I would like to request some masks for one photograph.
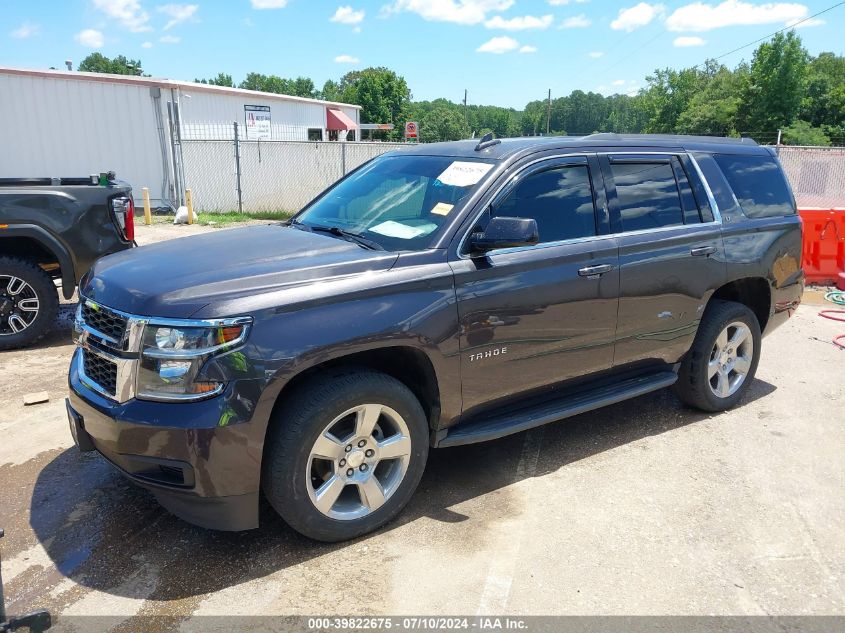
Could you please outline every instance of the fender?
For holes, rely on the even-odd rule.
[[[34,239],[55,256],[60,266],[62,285],[62,292],[65,299],[69,299],[73,296],[76,286],[75,268],[73,260],[67,248],[54,236],[42,227],[32,224],[11,224],[0,233],[0,240],[5,237],[24,237]]]

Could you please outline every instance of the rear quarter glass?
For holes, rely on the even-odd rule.
[[[781,217],[797,213],[791,191],[781,168],[774,156],[768,155],[748,155],[714,154],[714,159],[720,168],[744,214],[750,218]]]

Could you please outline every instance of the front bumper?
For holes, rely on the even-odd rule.
[[[180,518],[205,528],[236,531],[258,527],[258,515],[262,445],[263,435],[251,420],[250,398],[244,398],[244,391],[250,391],[252,381],[233,381],[220,396],[196,402],[174,403],[153,402],[134,399],[121,404],[107,399],[82,383],[78,368],[80,351],[76,350],[69,375],[68,416],[76,443],[83,450],[96,450],[132,481],[152,492],[163,506]]]

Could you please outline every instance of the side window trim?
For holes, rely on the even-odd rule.
[[[694,223],[699,225],[703,221],[701,213],[701,209],[696,198],[687,173],[686,173],[678,156],[673,156],[671,160],[671,164],[676,183],[679,193],[682,211],[682,218],[684,225],[692,224],[688,219],[688,212],[693,214],[699,219]],[[685,187],[692,197],[693,207],[688,206],[689,198],[684,195]]]
[[[460,259],[469,258],[466,246],[469,237],[482,218],[498,203],[504,199],[513,188],[522,178],[551,169],[572,166],[587,166],[590,181],[597,235],[542,243],[534,245],[500,250],[508,253],[539,249],[565,244],[603,239],[609,235],[598,214],[600,209],[607,209],[602,174],[596,172],[595,154],[587,153],[578,153],[561,156],[550,156],[538,159],[524,166],[515,174],[502,183],[473,216],[472,221],[467,224],[458,243],[457,254]],[[495,250],[492,254],[500,252]]]
[[[610,234],[617,236],[623,235],[658,232],[682,229],[690,225],[686,224],[655,228],[626,231],[622,231],[621,217],[616,200],[616,188],[610,169],[613,159],[623,162],[670,162],[673,156],[678,156],[683,166],[685,157],[694,169],[697,181],[700,183],[713,215],[712,219],[702,220],[701,225],[722,224],[722,219],[718,205],[707,181],[694,155],[688,153],[670,152],[657,152],[653,154],[638,152],[628,154],[610,151],[611,152],[600,152],[596,155],[603,177],[603,189],[606,196],[610,228]],[[696,195],[696,187],[690,182],[693,189],[693,194]]]

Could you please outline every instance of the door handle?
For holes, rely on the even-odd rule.
[[[607,273],[613,270],[614,266],[610,264],[602,264],[598,265],[588,266],[578,270],[578,275],[585,277],[599,276]]]
[[[709,246],[692,247],[690,253],[693,256],[708,256],[712,254],[716,253],[717,249],[714,245],[707,245]]]

